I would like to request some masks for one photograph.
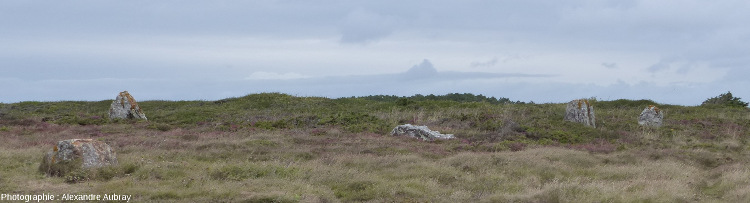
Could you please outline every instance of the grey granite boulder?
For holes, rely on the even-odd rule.
[[[83,169],[95,168],[117,164],[116,153],[112,150],[110,146],[103,142],[90,139],[72,139],[59,141],[57,145],[45,155],[39,168],[39,170],[44,172],[49,175],[56,176],[62,176],[70,172]]]
[[[659,127],[662,125],[663,119],[663,113],[658,107],[651,105],[650,105],[644,109],[641,113],[638,119],[638,123],[642,126]]]
[[[566,121],[581,123],[587,126],[596,127],[595,120],[595,113],[593,105],[591,105],[589,101],[585,99],[580,99],[578,100],[574,100],[568,103],[566,109],[566,113],[564,119]]]
[[[392,130],[390,134],[396,136],[407,136],[421,139],[430,141],[438,139],[451,139],[456,138],[451,134],[442,134],[437,131],[432,131],[426,126],[416,126],[409,124],[403,124],[405,125],[400,125],[396,127]]]
[[[124,92],[119,93],[115,100],[113,102],[110,107],[109,114],[110,119],[140,119],[147,120],[146,116],[138,105],[136,101],[127,91],[122,91]]]

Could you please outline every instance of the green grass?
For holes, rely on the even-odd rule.
[[[135,201],[198,202],[565,202],[745,202],[750,200],[750,163],[747,138],[750,133],[750,111],[745,108],[692,107],[657,104],[666,115],[662,128],[645,128],[637,125],[637,116],[646,106],[656,104],[649,100],[595,101],[597,129],[562,121],[566,104],[531,104],[491,101],[486,98],[474,99],[458,94],[440,99],[381,97],[331,99],[268,93],[214,101],[140,101],[140,105],[148,117],[148,121],[110,121],[106,115],[111,101],[87,102],[25,102],[0,105],[0,188],[0,193],[35,194],[39,193],[132,194]],[[80,171],[59,177],[49,177],[38,171],[43,156],[57,141],[72,138],[90,138],[107,142],[117,153],[120,165],[92,170]],[[435,130],[456,135],[457,139],[429,142],[387,135],[394,126],[405,123],[426,125]]]

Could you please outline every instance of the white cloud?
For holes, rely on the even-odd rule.
[[[472,67],[490,67],[494,66],[498,62],[498,58],[494,58],[488,61],[480,62],[473,62],[469,65]]]
[[[617,63],[609,63],[603,62],[605,63],[601,63],[602,66],[609,69],[614,69],[618,68]]]
[[[290,72],[291,73],[280,73],[268,72],[258,71],[260,72],[255,72],[253,73],[249,76],[244,79],[249,80],[285,80],[300,79],[311,78],[311,76],[302,75],[302,74]]]
[[[366,43],[380,39],[390,35],[393,30],[394,18],[389,16],[384,16],[377,13],[361,9],[356,9],[348,14],[342,26],[340,27],[342,35],[340,41],[343,43]]]

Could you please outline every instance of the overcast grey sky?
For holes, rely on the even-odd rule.
[[[535,102],[564,102],[578,98],[621,99],[652,99],[660,103],[697,105],[707,98],[729,91],[750,102],[750,25],[750,0],[568,0],[564,1],[542,0],[468,0],[460,1],[438,0],[400,1],[392,0],[364,1],[355,0],[159,1],[123,1],[89,0],[72,1],[2,0],[0,6],[0,102],[114,99],[119,91],[128,90],[137,100],[213,100],[263,92],[279,92],[302,96],[348,97],[381,94],[405,96],[419,94],[472,93]]]

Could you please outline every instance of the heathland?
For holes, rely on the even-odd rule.
[[[566,104],[533,104],[466,94],[403,97],[379,96],[334,99],[315,97],[297,97],[274,92],[213,101],[143,101],[138,103],[148,117],[149,121],[109,120],[107,113],[112,100],[93,102],[71,101],[0,104],[0,194],[132,194],[132,201],[189,202],[556,202],[750,202],[750,159],[748,139],[750,135],[750,110],[745,107],[659,105],[649,100],[590,101],[596,110],[596,129],[563,120]],[[91,170],[73,172],[61,177],[50,177],[38,170],[42,158],[59,140],[89,137],[107,143],[116,151],[119,165]],[[426,142],[417,139],[389,136],[392,127],[405,123],[424,125],[444,133],[456,134],[457,139]],[[638,126],[638,114],[649,105],[657,105],[665,115],[663,126],[656,128]]]

